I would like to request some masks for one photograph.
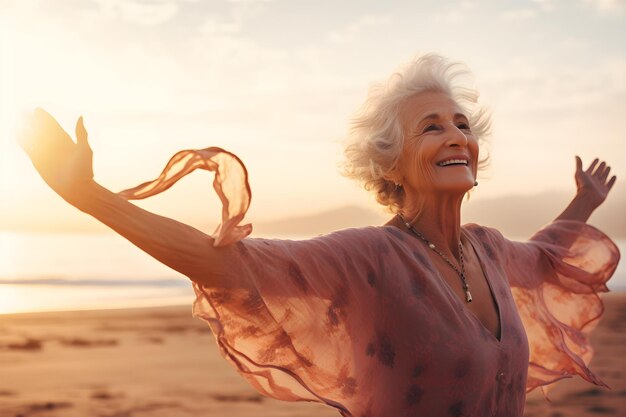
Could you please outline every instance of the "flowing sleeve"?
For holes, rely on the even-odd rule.
[[[197,282],[192,283],[196,296],[192,314],[208,323],[215,337],[222,356],[260,393],[277,399],[291,401],[313,401],[325,403],[348,415],[348,406],[356,399],[357,383],[351,336],[351,329],[372,318],[366,306],[371,305],[372,289],[368,282],[377,266],[375,250],[370,249],[375,228],[349,229],[313,239],[299,241],[250,238],[251,225],[239,226],[251,200],[245,167],[237,157],[219,148],[178,152],[171,160],[158,179],[119,193],[127,199],[145,198],[166,190],[182,177],[196,169],[204,169],[215,173],[214,187],[223,205],[222,222],[214,234],[214,245],[220,248],[226,268],[222,268],[219,286],[206,286]]]
[[[210,288],[193,284],[197,296],[193,309],[194,315],[208,322],[216,338],[222,354],[253,387],[263,394],[277,399],[291,401],[316,401],[325,403],[345,411],[353,399],[357,386],[351,336],[356,320],[365,320],[369,316],[365,307],[372,304],[370,287],[367,283],[367,267],[369,263],[367,252],[356,248],[367,247],[367,232],[351,229],[304,241],[269,240],[248,238],[236,243],[230,270],[227,278],[231,283],[228,288]]]
[[[546,386],[558,380],[577,375],[596,385],[606,386],[588,367],[593,355],[593,350],[588,337],[602,316],[604,309],[600,293],[608,291],[606,283],[616,269],[620,256],[618,248],[608,236],[594,227],[582,222],[567,220],[558,220],[540,230],[525,243],[509,241],[494,229],[486,228],[493,250],[497,252],[509,281],[517,309],[526,331],[530,350],[530,359],[527,386],[527,392],[539,386],[547,393]]]

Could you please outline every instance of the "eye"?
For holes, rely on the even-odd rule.
[[[469,125],[469,123],[465,122],[460,122],[462,123],[458,123],[457,126],[458,129],[461,130],[471,131],[471,129]]]
[[[428,124],[422,131],[422,133],[427,133],[427,132],[439,130],[439,126],[435,124]]]

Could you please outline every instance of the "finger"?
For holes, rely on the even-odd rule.
[[[577,173],[582,171],[582,162],[581,158],[577,155],[575,156],[576,166],[576,171]]]
[[[616,176],[614,175],[609,181],[607,184],[607,192],[611,190],[616,181]]]
[[[75,130],[77,142],[78,145],[84,146],[88,146],[88,134],[84,125],[83,117],[81,115],[77,121],[77,122]]]
[[[594,168],[598,162],[599,160],[597,157],[590,165],[585,172],[589,174],[591,174]]]
[[[599,177],[600,180],[605,181],[608,176],[610,172],[611,168],[610,166],[606,166],[606,167],[603,171]]]
[[[597,167],[593,175],[597,178],[600,178],[606,166],[606,164],[603,160]]]
[[[48,129],[50,125],[54,126],[55,122],[58,126],[56,119],[43,109],[38,107],[34,110],[32,119],[33,121],[33,126],[37,129]]]
[[[41,108],[36,108],[34,114],[34,121],[35,133],[37,141],[40,142],[46,146],[66,146],[74,143],[71,138],[54,117]]]

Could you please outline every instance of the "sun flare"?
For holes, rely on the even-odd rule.
[[[0,61],[3,65],[0,65],[0,172],[1,178],[10,178],[10,173],[13,172],[13,165],[15,148],[14,144],[15,142],[10,139],[15,138],[15,124],[16,119],[15,108],[15,61],[14,37],[15,33],[10,22],[5,19],[0,19]],[[7,181],[0,181],[0,188],[4,190],[3,186],[7,186]]]

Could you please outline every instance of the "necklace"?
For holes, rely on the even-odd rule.
[[[459,276],[462,282],[462,286],[465,292],[466,300],[468,303],[472,302],[472,297],[469,286],[467,283],[465,275],[465,269],[463,251],[462,245],[460,241],[459,242],[460,263],[461,269],[460,269],[455,265],[432,243],[424,236],[419,232],[409,223],[405,220],[403,216],[399,214],[398,216],[409,230],[427,244],[427,246],[440,256]]]

